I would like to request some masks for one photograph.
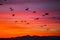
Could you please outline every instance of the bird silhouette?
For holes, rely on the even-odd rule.
[[[29,24],[28,22],[27,24]]]
[[[17,22],[19,21],[15,21],[15,23]]]
[[[8,8],[12,11],[13,11],[13,8]]]
[[[43,25],[46,26],[48,25]]]
[[[36,13],[36,11],[33,11],[33,13]]]
[[[60,17],[56,18],[59,19],[60,19]]]
[[[24,9],[27,11],[30,9],[28,8]]]
[[[45,13],[45,15],[49,15],[49,13]]]
[[[41,15],[44,16],[46,15]]]
[[[26,22],[28,21],[23,21]]]
[[[48,31],[49,31],[49,28],[45,29]]]
[[[44,26],[41,25],[40,27],[42,28]]]
[[[35,18],[34,20],[39,20],[39,18]]]
[[[2,4],[0,4],[0,5],[4,5]]]
[[[46,14],[42,15],[43,16],[49,15],[49,13],[44,13]]]
[[[15,14],[12,14],[12,16],[15,16]]]
[[[23,21],[24,20],[20,21],[23,22]]]

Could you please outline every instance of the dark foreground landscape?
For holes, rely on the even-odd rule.
[[[39,36],[31,36],[27,35],[27,36],[18,37],[12,38],[0,38],[0,40],[60,40],[60,36],[41,36],[43,37]]]

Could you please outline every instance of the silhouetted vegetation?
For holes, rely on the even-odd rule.
[[[28,36],[24,36],[12,38],[0,38],[0,40],[60,40],[60,36],[32,36],[26,35]]]

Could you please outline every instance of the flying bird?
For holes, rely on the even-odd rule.
[[[35,20],[39,20],[39,18],[35,18]]]
[[[45,29],[49,31],[50,29],[49,28]]]
[[[27,24],[29,24],[28,22]]]
[[[28,8],[24,9],[27,11],[30,9]]]
[[[15,21],[15,23],[17,22],[19,21]]]
[[[13,11],[13,8],[8,8],[12,11]]]
[[[2,4],[0,4],[0,5],[4,5]]]
[[[49,15],[49,13],[45,13],[45,15]]]
[[[41,15],[44,16],[46,15]]]
[[[60,17],[56,18],[59,19],[60,19]]]
[[[12,14],[12,16],[15,16],[15,14]]]
[[[20,21],[23,22],[23,21],[24,20]]]
[[[36,13],[36,11],[33,11],[33,13]]]
[[[28,21],[23,21],[26,22]]]
[[[44,26],[39,26],[42,28]]]
[[[43,25],[46,26],[48,25]]]
[[[41,16],[49,15],[49,13],[45,13],[44,15]]]

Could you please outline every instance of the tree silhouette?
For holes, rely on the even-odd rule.
[[[0,40],[60,40],[60,36],[31,36],[28,35],[24,36],[20,36],[13,38],[0,38]]]

